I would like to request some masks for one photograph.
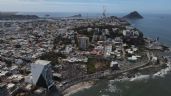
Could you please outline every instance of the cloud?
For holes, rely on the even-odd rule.
[[[94,11],[98,11],[98,6],[101,6],[101,4],[95,3],[90,3],[74,2],[62,2],[59,0],[60,1],[51,2],[44,0],[1,0],[0,7],[1,11],[21,11],[38,12],[50,12],[48,11],[53,12],[72,12],[87,11],[87,12],[91,10],[88,9],[94,9]],[[94,6],[95,5],[97,6]]]

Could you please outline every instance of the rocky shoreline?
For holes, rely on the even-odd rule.
[[[72,86],[68,88],[64,91],[64,96],[69,96],[82,90],[91,88],[95,83],[94,81],[89,81],[87,82],[82,82]]]
[[[141,68],[137,70],[126,72],[117,76],[118,77],[112,78],[114,77],[100,78],[103,79],[118,81],[122,81],[127,80],[134,82],[132,81],[141,80],[148,79],[150,78],[163,77],[169,73],[167,72],[171,72],[171,63],[169,60],[166,64],[152,65],[150,64]],[[63,96],[69,96],[78,92],[82,90],[91,88],[94,84],[95,86],[95,84],[97,80],[96,81],[94,80],[95,81],[82,82],[74,85],[68,88],[64,91],[65,95]]]
[[[150,74],[145,74],[137,73],[139,74],[135,73],[137,74],[132,74],[132,77],[129,77],[125,75],[125,74],[118,77],[114,79],[114,80],[115,81],[123,81],[127,80],[132,82],[134,81],[148,79],[150,78],[163,77],[168,74],[169,71],[170,73],[171,69],[171,64],[167,64],[167,67],[163,69],[161,69],[161,70],[157,72],[153,71],[147,71],[149,72],[146,72]],[[72,86],[65,90],[65,92],[64,96],[69,96],[83,90],[88,89],[95,85],[96,81],[90,81],[88,82],[82,82]],[[147,67],[140,70],[144,70],[142,71],[147,70],[152,67],[149,67],[151,66]],[[108,79],[111,80],[113,81],[113,80],[113,79]]]

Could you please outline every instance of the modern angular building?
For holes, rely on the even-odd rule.
[[[34,64],[31,65],[32,78],[32,82],[34,85],[46,88],[48,88],[48,89],[53,86],[54,83],[52,79],[52,73],[50,61],[41,60],[37,60]]]

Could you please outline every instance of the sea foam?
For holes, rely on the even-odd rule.
[[[128,81],[136,81],[148,79],[150,78],[150,75],[141,75],[137,76],[134,77],[129,79],[131,80]]]
[[[158,72],[154,74],[153,73],[153,78],[158,77],[163,77],[169,73],[170,71],[171,73],[171,66],[169,62],[167,65],[168,67],[164,69],[163,69]]]
[[[125,77],[120,79],[110,80],[110,84],[112,81],[113,83],[116,82],[129,81],[135,81],[146,80],[150,78],[154,78],[153,79],[157,77],[163,77],[169,73],[171,72],[171,66],[170,62],[168,63],[167,64],[168,67],[159,71],[156,73],[152,75],[134,75],[136,76],[131,78]]]

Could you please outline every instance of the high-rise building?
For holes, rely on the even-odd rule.
[[[0,96],[11,96],[9,93],[8,89],[7,88],[6,84],[1,84],[0,82]]]
[[[86,50],[89,46],[89,37],[79,37],[79,48],[83,50]]]
[[[53,86],[54,83],[52,79],[52,73],[50,61],[41,60],[37,60],[34,64],[31,65],[32,79],[32,83],[37,86],[42,86],[40,87],[48,88],[48,89]]]

